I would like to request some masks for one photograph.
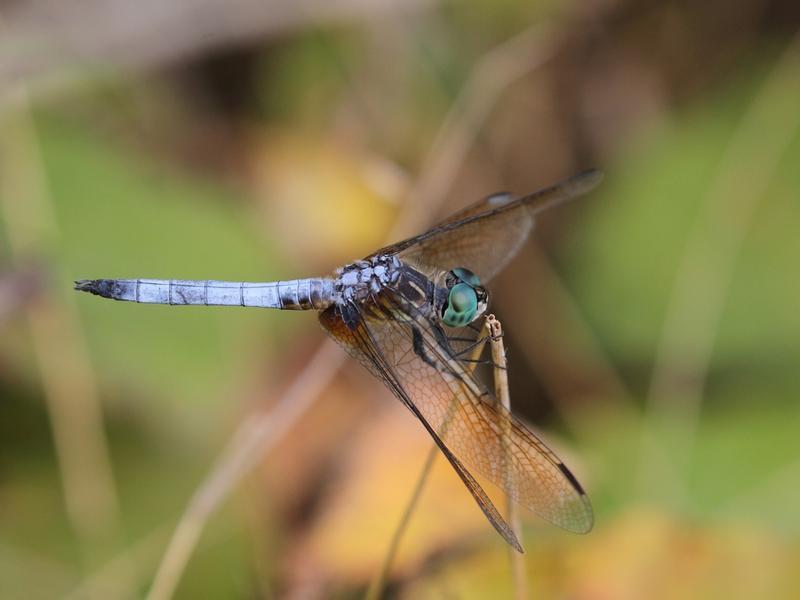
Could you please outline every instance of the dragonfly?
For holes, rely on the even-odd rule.
[[[507,193],[494,194],[457,213],[423,233],[377,250],[363,259],[337,269],[331,276],[268,282],[239,282],[208,280],[99,279],[75,281],[75,289],[115,300],[154,304],[255,307],[289,310],[316,310],[323,330],[382,382],[426,429],[497,532],[518,552],[524,551],[516,535],[474,476],[476,471],[503,490],[510,498],[556,526],[577,533],[587,533],[593,527],[593,511],[587,495],[574,475],[547,445],[496,399],[476,374],[468,354],[481,340],[482,330],[474,323],[488,309],[489,295],[486,285],[516,255],[529,235],[540,212],[587,193],[603,178],[598,170],[588,170],[521,198]]]

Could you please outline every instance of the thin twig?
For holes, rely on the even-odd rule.
[[[786,106],[800,107],[800,36],[797,36],[778,60],[733,134],[685,247],[667,309],[661,341],[657,352],[647,405],[647,419],[652,429],[658,424],[673,440],[670,449],[677,468],[672,471],[685,474],[693,449],[693,443],[716,335],[742,245],[779,162],[800,129],[800,110],[785,110]],[[654,455],[651,441],[643,440],[640,480],[641,487],[661,493],[667,492],[653,480],[666,474],[653,471]]]
[[[432,444],[429,450],[416,483],[399,521],[393,532],[388,548],[376,575],[372,580],[365,595],[365,600],[376,600],[381,596],[398,551],[400,544],[418,504],[439,450],[436,445]]]
[[[509,297],[499,296],[500,307],[508,322],[515,322],[515,327],[508,335],[512,338],[521,332],[531,341],[520,346],[521,353],[553,397],[562,400],[556,404],[560,414],[571,431],[577,435],[586,435],[585,411],[580,400],[590,395],[602,397],[604,406],[608,411],[638,420],[639,412],[635,407],[632,393],[604,353],[572,294],[564,284],[563,279],[554,268],[552,262],[536,244],[530,244],[525,253],[526,268],[530,276],[515,283],[517,294]],[[515,301],[518,296],[534,299],[541,312],[550,316],[546,319],[527,319],[528,304]],[[576,371],[589,377],[574,377]]]
[[[69,290],[71,278],[59,268],[57,259],[47,262],[55,268],[55,291],[45,291],[41,299],[27,308],[32,343],[39,371],[53,436],[68,518],[89,567],[120,539],[119,507],[96,381],[82,334],[72,293],[64,294],[59,290]],[[0,206],[13,259],[22,266],[33,257],[46,256],[58,232],[34,126],[31,119],[27,92],[22,86],[14,90],[14,109],[0,113],[1,149]],[[94,589],[93,595],[105,597],[135,588],[133,565],[128,565],[119,578],[100,589]]]
[[[317,351],[286,393],[282,397],[273,410],[248,417],[238,428],[230,442],[192,498],[177,526],[157,571],[148,599],[159,600],[171,597],[209,517],[236,485],[286,433],[312,405],[345,361],[345,356],[332,340],[326,340]]]
[[[18,82],[24,82],[37,92],[48,91],[60,92],[66,87],[74,87],[102,69],[109,72],[149,70],[247,42],[256,43],[310,28],[310,24],[322,24],[328,27],[343,20],[387,18],[393,13],[408,13],[425,9],[431,0],[410,0],[400,3],[383,0],[304,0],[300,2],[271,2],[268,6],[261,0],[231,0],[221,3],[217,0],[140,0],[134,3],[116,3],[103,0],[84,0],[79,12],[60,2],[3,4],[9,27],[0,38],[0,103],[6,102],[5,91]],[[168,36],[153,34],[159,31],[170,31]]]
[[[510,412],[510,396],[507,378],[507,363],[501,322],[491,313],[486,317],[486,321],[490,336],[490,343],[494,372],[495,396],[504,408]],[[508,551],[512,572],[514,595],[517,600],[524,600],[528,598],[528,584],[525,569],[524,555],[516,551],[509,546]],[[517,507],[510,494],[506,494],[508,520],[513,532],[520,541],[522,540],[521,525]],[[506,420],[504,424],[503,447],[503,458],[507,489],[515,489],[515,482],[508,479],[512,477],[512,472],[507,463],[509,452],[507,445],[510,435],[511,420]]]
[[[547,28],[541,25],[528,28],[490,50],[479,59],[438,132],[423,162],[421,171],[424,175],[419,180],[409,195],[411,201],[428,203],[433,199],[441,201],[453,183],[468,152],[477,138],[483,125],[501,97],[513,83],[543,66],[555,56],[560,46]],[[398,221],[398,227],[405,231],[421,229],[426,223],[401,217]],[[436,211],[434,206],[424,216],[428,218]]]
[[[76,587],[61,596],[61,600],[83,600],[91,595],[91,589],[102,589],[106,582],[118,580],[124,576],[129,564],[142,565],[148,565],[156,559],[165,540],[170,531],[171,523],[168,527],[166,523],[156,527],[138,539],[131,542],[120,552],[113,556],[107,557],[104,563],[80,582]],[[131,589],[117,597],[124,598],[130,598],[139,597],[138,590]]]

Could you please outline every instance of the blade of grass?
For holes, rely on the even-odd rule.
[[[191,499],[170,540],[147,597],[151,600],[171,598],[209,517],[236,485],[287,432],[311,406],[344,363],[346,356],[332,340],[327,340],[320,347],[300,374],[272,410],[249,416],[237,429],[228,445]]]
[[[31,340],[38,368],[52,432],[68,519],[89,567],[120,540],[119,506],[96,380],[82,334],[76,307],[68,283],[73,278],[59,268],[59,257],[49,256],[58,232],[34,126],[30,114],[28,92],[21,86],[14,90],[14,108],[0,112],[0,207],[13,260],[22,267],[33,259],[43,261],[54,270],[53,288],[42,292],[40,300],[27,306]],[[93,596],[100,597],[122,594],[135,588],[134,565],[128,564],[114,581],[105,581],[93,591]]]

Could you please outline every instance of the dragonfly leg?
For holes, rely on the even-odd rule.
[[[473,342],[477,343],[483,340],[487,339],[487,337],[478,338],[477,341],[470,337],[450,336],[446,337],[450,341],[468,342],[472,343]]]
[[[484,343],[490,337],[486,336],[480,337],[476,340],[472,340],[471,338],[455,337],[449,337],[446,339],[450,342],[455,341],[463,342],[467,342],[470,344],[457,352],[453,352],[454,356],[459,357],[470,352]]]
[[[500,365],[489,359],[479,359],[463,358],[458,359],[462,362],[476,364],[485,365],[489,365],[495,368],[495,369],[506,370],[505,366]]]

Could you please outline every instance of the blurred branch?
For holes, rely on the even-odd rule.
[[[67,273],[57,273],[54,282],[56,289],[45,292],[40,300],[27,308],[32,343],[38,365],[54,441],[68,518],[86,559],[91,563],[120,537],[119,508],[97,386],[82,334]],[[21,266],[32,259],[47,256],[58,233],[34,128],[27,107],[27,91],[18,87],[15,91],[17,110],[0,112],[0,206],[13,259]],[[104,597],[130,587],[133,574],[129,568],[124,576],[93,592]],[[47,264],[59,264],[55,259]]]
[[[332,340],[326,340],[310,360],[308,364],[271,411],[250,416],[238,427],[227,447],[191,499],[174,532],[156,574],[148,599],[153,600],[167,599],[171,597],[209,517],[236,485],[291,428],[310,407],[345,362],[346,356]]]
[[[502,95],[513,83],[541,67],[554,57],[561,47],[547,28],[538,25],[527,29],[497,46],[483,55],[475,66],[438,132],[422,164],[422,175],[408,196],[412,202],[441,201],[444,197],[455,179],[467,153],[474,143],[484,123]],[[418,230],[426,224],[423,220],[411,220],[409,215],[401,215],[398,221],[398,233]],[[433,207],[427,214],[428,218],[436,211]]]
[[[383,0],[304,0],[300,3],[289,0],[229,0],[223,3],[213,0],[141,0],[135,3],[106,0],[83,0],[78,4],[34,0],[10,5],[3,11],[7,28],[0,40],[0,90],[6,90],[11,84],[24,82],[36,89],[73,82],[97,70],[115,71],[121,69],[139,70],[160,66],[216,48],[229,47],[307,27],[311,20],[316,24],[386,17],[396,12],[411,12],[423,10],[435,0],[408,0],[399,4]],[[0,96],[0,102],[9,99]]]
[[[585,417],[586,399],[602,398],[604,410],[631,418],[638,418],[630,390],[605,355],[571,294],[548,258],[540,248],[535,243],[526,250],[525,260],[530,276],[515,282],[515,296],[500,296],[500,300],[521,297],[533,299],[541,314],[547,314],[547,318],[530,318],[528,304],[508,300],[500,306],[507,320],[517,324],[508,334],[512,339],[523,331],[528,342],[520,345],[521,352],[553,397],[559,399],[557,406],[564,421],[574,433],[584,435],[588,432]]]
[[[36,579],[36,587],[25,589],[32,597],[53,598],[79,576],[71,567],[55,560],[50,556],[36,552],[26,547],[22,547],[18,544],[11,545],[7,542],[4,535],[0,542],[0,565],[2,565],[3,591],[11,588],[6,574],[11,573],[19,577],[18,581],[24,580],[25,576],[29,576],[31,580]],[[88,592],[83,598],[89,597]]]
[[[87,577],[82,580],[79,585],[63,596],[62,600],[82,600],[90,596],[91,591],[99,588],[109,581],[114,581],[124,576],[129,564],[148,565],[156,560],[165,539],[169,535],[170,525],[163,524],[150,531],[139,539],[132,542],[122,551],[108,559]],[[133,598],[139,596],[135,591],[131,591],[125,596]]]
[[[372,580],[365,595],[365,600],[378,600],[382,594],[399,549],[400,544],[418,504],[436,458],[439,454],[439,448],[433,443],[429,450],[412,493],[396,526],[378,572]]]
[[[683,252],[667,309],[661,341],[657,352],[646,409],[649,428],[661,427],[671,439],[670,453],[678,467],[677,471],[685,474],[692,452],[693,442],[717,332],[741,248],[760,202],[763,198],[781,158],[800,131],[800,110],[775,110],[776,106],[800,107],[800,36],[797,36],[777,61],[735,130],[723,155],[716,175],[704,200]],[[652,493],[667,493],[672,486],[663,469],[652,469],[656,462],[651,443],[645,440],[640,465],[640,486]]]

